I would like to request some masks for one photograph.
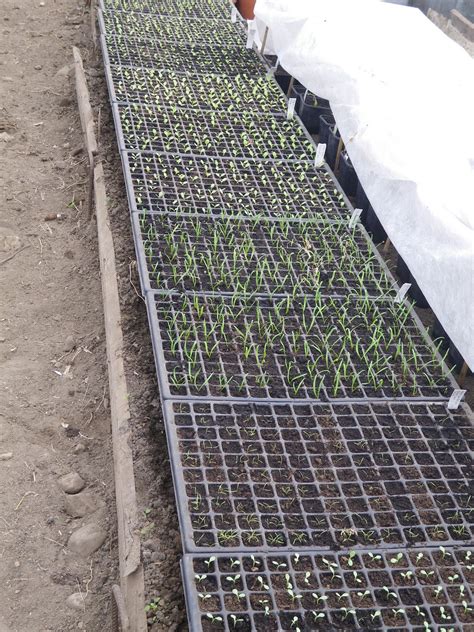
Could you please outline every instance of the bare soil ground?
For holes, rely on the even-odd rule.
[[[1,107],[0,114],[1,189],[0,197],[0,630],[33,632],[110,629],[110,584],[117,579],[114,495],[101,293],[94,225],[87,222],[84,206],[86,175],[79,120],[74,95],[71,45],[86,45],[81,9],[71,0],[3,0],[2,5],[0,72]],[[81,476],[95,506],[82,518],[75,518],[64,508],[68,497],[58,485],[58,478],[74,471]],[[93,556],[81,556],[68,548],[69,535],[81,526],[92,523],[105,532],[105,542]],[[65,603],[74,592],[82,597],[73,609]],[[60,215],[62,219],[44,221],[50,215]]]
[[[110,585],[117,581],[117,553],[107,374],[95,222],[88,223],[84,200],[87,196],[87,176],[75,96],[71,46],[78,45],[83,55],[96,115],[101,121],[101,145],[116,248],[126,349],[126,367],[134,429],[134,453],[148,603],[156,604],[147,617],[152,631],[161,632],[187,629],[179,568],[181,549],[173,491],[143,300],[139,296],[128,210],[100,58],[91,53],[88,11],[72,0],[5,0],[2,4],[0,58],[0,289],[0,632],[53,632],[110,630]],[[61,490],[57,479],[73,471],[81,476],[98,509],[76,519],[66,507],[69,497]],[[68,548],[70,534],[90,522],[105,532],[105,543],[91,556],[81,557]],[[73,594],[80,595],[77,609],[71,608],[67,599]],[[46,222],[46,217],[58,215],[62,218]]]

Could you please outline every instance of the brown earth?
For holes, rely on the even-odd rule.
[[[158,400],[143,300],[139,297],[127,205],[99,56],[90,55],[89,14],[72,0],[5,0],[2,4],[0,59],[0,147],[1,153],[0,214],[0,632],[64,632],[70,630],[111,630],[110,589],[118,579],[113,476],[103,320],[95,222],[88,222],[84,200],[87,196],[87,175],[74,89],[71,46],[78,45],[84,57],[96,106],[102,122],[102,148],[115,235],[126,344],[126,366],[133,423],[137,493],[143,522],[141,529],[148,601],[159,605],[149,613],[149,623],[155,631],[185,630],[185,617],[179,569],[180,544],[170,471]],[[73,471],[79,473],[100,509],[81,518],[74,518],[65,511],[66,494],[59,488],[58,478]],[[83,558],[67,548],[70,534],[84,524],[96,523],[107,535],[104,545],[93,555]],[[78,610],[68,607],[67,598],[78,593]],[[62,218],[45,222],[48,215]]]
[[[0,53],[0,163],[0,471],[0,630],[24,632],[110,629],[110,587],[117,575],[115,512],[101,292],[94,225],[88,224],[84,207],[86,172],[72,78],[71,45],[86,45],[81,9],[71,0],[3,0]],[[73,471],[79,473],[99,510],[75,519],[65,511],[66,494],[59,487],[58,478]],[[81,526],[93,522],[106,531],[105,543],[91,557],[82,557],[68,549],[68,537]],[[79,593],[78,611],[67,606],[66,599],[74,593]],[[46,216],[59,214],[65,218],[45,222]]]

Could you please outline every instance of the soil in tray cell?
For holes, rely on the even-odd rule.
[[[192,218],[168,214],[142,214],[133,218],[140,238],[141,263],[147,282],[146,289],[161,290],[190,290],[210,292],[281,294],[313,294],[318,290],[325,294],[347,295],[367,293],[372,296],[388,295],[392,290],[392,285],[357,226],[351,231],[341,224],[324,224],[310,220],[291,221],[284,219],[276,221],[263,217],[252,219],[241,218],[196,216]]]
[[[196,604],[197,611],[188,613],[194,622],[200,619],[202,630],[233,630],[236,622],[243,622],[248,630],[259,632],[280,632],[284,630],[392,630],[412,630],[453,631],[470,630],[474,625],[472,566],[473,551],[469,549],[452,549],[385,552],[376,548],[373,552],[359,553],[349,550],[337,554],[287,553],[280,555],[234,555],[230,557],[220,554],[209,557],[193,555],[185,556],[183,568],[190,603]],[[425,576],[435,576],[437,584],[427,585]],[[210,610],[207,605],[211,602],[221,605]],[[213,581],[212,589],[207,590],[210,577]],[[447,571],[445,579],[439,569]],[[383,577],[384,586],[377,580]]]
[[[216,158],[192,157],[173,157],[163,154],[132,154],[126,154],[137,211],[161,211],[187,213],[203,213],[305,217],[325,219],[347,219],[349,212],[342,195],[335,187],[328,173],[314,168],[314,164],[305,162],[293,163],[282,161],[223,160]]]
[[[314,160],[315,147],[295,119],[288,121],[284,115],[268,115],[252,112],[242,112],[237,116],[221,112],[205,112],[174,108],[159,108],[149,105],[129,104],[118,104],[125,149],[135,151],[153,151],[184,155],[220,156],[226,158],[251,158],[293,160]]]
[[[388,408],[380,423],[376,411],[367,405],[366,415],[356,414],[354,406],[315,404],[277,405],[169,402],[166,412],[168,431],[174,438],[178,450],[172,457],[178,482],[177,487],[185,523],[182,528],[190,534],[195,547],[215,549],[258,548],[264,546],[275,548],[323,548],[421,546],[446,546],[453,543],[467,544],[471,541],[474,503],[470,494],[471,474],[463,465],[469,454],[474,429],[465,416],[447,415],[444,405],[424,406],[424,413],[415,415],[407,406],[407,414],[413,422],[427,422],[438,435],[436,440],[425,438],[425,426],[411,425],[410,437],[399,440],[365,438],[367,429],[376,428],[380,437],[389,436],[398,428],[396,414]],[[433,487],[420,460],[435,462],[444,488]],[[439,447],[440,442],[453,449],[451,458],[458,466],[445,469]],[[338,424],[341,420],[350,421],[360,438],[357,442],[349,440]],[[389,462],[400,463],[396,485],[387,476]],[[446,421],[439,427],[432,426],[442,410]],[[454,426],[459,436],[455,443],[448,438]],[[447,496],[445,489],[457,490]],[[447,501],[451,510],[444,511]],[[388,455],[383,460],[376,455]]]
[[[178,73],[188,73],[194,77],[202,73],[209,73],[234,76],[240,75],[247,76],[264,76],[266,69],[261,61],[252,50],[238,47],[227,48],[209,47],[201,44],[177,43],[155,40],[151,40],[137,36],[133,39],[111,33],[106,33],[105,40],[110,63],[125,66],[136,66],[174,71]]]
[[[200,74],[199,82],[192,75],[178,74],[172,71],[159,70],[151,68],[130,68],[113,65],[110,69],[116,100],[124,102],[162,105],[168,107],[175,107],[206,111],[223,111],[229,114],[240,115],[241,110],[273,112],[281,113],[287,109],[286,100],[277,84],[268,77],[239,77]]]
[[[352,298],[341,299],[328,297],[270,298],[226,296],[216,297],[189,294],[184,296],[149,297],[152,320],[156,318],[160,336],[155,342],[163,363],[158,368],[174,396],[316,399],[417,396],[433,397],[446,396],[448,384],[434,350],[429,347],[403,304]]]
[[[187,43],[197,43],[207,46],[244,46],[246,37],[245,32],[237,25],[229,21],[217,20],[209,17],[205,19],[193,19],[142,14],[106,11],[102,14],[106,33],[128,38],[147,38],[152,41]]]
[[[219,18],[227,18],[230,14],[230,7],[228,2],[216,0],[102,0],[103,5],[106,10],[110,10],[141,13],[149,13],[159,15],[166,15],[193,18],[206,18],[210,17]]]

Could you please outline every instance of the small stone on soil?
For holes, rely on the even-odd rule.
[[[76,344],[76,343],[73,336],[72,335],[68,335],[64,343],[63,350],[67,352],[70,351],[75,348]]]
[[[63,66],[56,72],[55,76],[58,77],[68,77],[70,74],[72,70],[72,65],[68,64]]]
[[[86,485],[85,481],[81,478],[79,474],[72,472],[60,478],[58,482],[61,488],[65,493],[70,494],[75,494],[81,491]]]
[[[91,523],[80,528],[69,537],[68,548],[72,551],[84,557],[87,557],[100,548],[106,540],[107,534],[100,526],[94,523]]]
[[[66,601],[66,605],[70,608],[76,610],[84,610],[85,606],[85,601],[82,594],[80,593],[74,593],[68,597]]]
[[[102,500],[87,492],[84,492],[73,495],[67,495],[65,498],[65,511],[71,516],[75,518],[81,518],[88,514],[93,513],[105,505]]]
[[[9,460],[13,457],[13,453],[11,452],[7,452],[9,453],[4,453],[0,454],[0,461],[5,461]]]

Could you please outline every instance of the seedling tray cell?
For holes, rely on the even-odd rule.
[[[139,212],[160,211],[185,213],[204,213],[227,214],[307,217],[323,219],[348,220],[350,216],[345,198],[332,179],[330,173],[324,169],[316,169],[312,162],[263,161],[247,160],[241,161],[204,157],[175,157],[165,154],[137,153],[123,154],[126,172],[126,180],[131,193],[131,209]]]
[[[144,38],[151,42],[158,40],[164,42],[199,44],[206,46],[244,47],[246,42],[246,32],[240,25],[225,20],[212,18],[200,19],[184,17],[184,18],[143,14],[115,12],[101,12],[103,23],[103,32],[107,34],[113,34],[131,39],[136,38]],[[229,52],[233,52],[231,47]]]
[[[377,398],[447,398],[450,382],[443,372],[436,350],[424,338],[406,306],[388,301],[372,301],[368,298],[346,298],[322,297],[318,292],[314,297],[276,298],[234,296],[208,296],[200,294],[164,295],[150,293],[146,296],[162,396],[169,397],[326,400]]]
[[[474,523],[474,497],[472,493],[472,449],[474,442],[473,422],[461,412],[451,414],[443,404],[346,405],[168,401],[165,405],[165,420],[184,544],[186,551],[213,550],[273,550],[309,547],[325,550],[365,547],[433,546],[471,543]]]
[[[151,105],[133,104],[117,104],[117,118],[120,123],[121,141],[122,149],[134,151],[149,151],[170,153],[176,155],[219,156],[225,158],[246,158],[273,160],[315,160],[315,144],[296,119],[288,120],[284,114],[271,114],[243,111],[238,114],[222,112],[205,112],[174,107],[158,108]]]
[[[474,550],[466,548],[450,549],[402,550],[390,552],[377,550],[355,553],[351,551],[325,555],[303,551],[296,553],[241,555],[185,555],[182,564],[190,632],[273,632],[292,631],[309,632],[315,630],[329,632],[357,630],[365,632],[383,631],[388,632],[468,632],[474,628],[473,587],[474,577],[473,564]]]
[[[271,79],[266,76],[253,78],[212,75],[201,75],[198,80],[191,76],[150,68],[130,68],[113,65],[110,69],[112,91],[111,100],[132,103],[138,102],[149,105],[154,104],[161,106],[187,108],[194,110],[213,111],[224,111],[235,117],[245,110],[283,113],[287,106],[286,100],[278,85]]]
[[[220,18],[222,19],[230,17],[230,3],[223,0],[101,0],[101,6],[102,10],[142,13],[146,13],[159,15],[176,16],[194,18]]]
[[[170,290],[225,293],[314,295],[317,290],[330,295],[366,294],[375,297],[395,293],[392,283],[386,275],[362,231],[357,227],[352,231],[342,224],[326,224],[311,220],[277,220],[261,217],[253,219],[203,215],[191,217],[165,213],[157,214],[134,214],[132,219],[143,291]]]
[[[252,50],[241,47],[228,48],[215,46],[211,47],[199,43],[171,42],[159,40],[152,40],[138,36],[132,39],[112,33],[108,33],[103,36],[102,47],[107,64],[136,67],[162,69],[191,75],[194,79],[203,73],[212,73],[217,75],[263,77],[267,68]]]

